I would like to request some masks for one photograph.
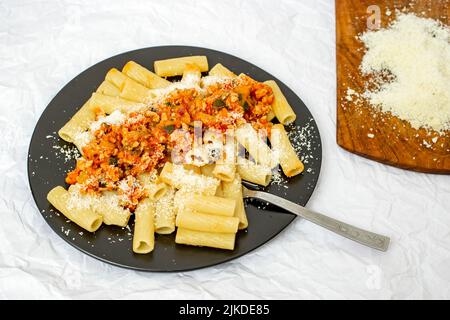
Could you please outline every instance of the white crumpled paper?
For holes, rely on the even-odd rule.
[[[450,298],[450,177],[409,172],[379,164],[348,153],[335,144],[336,110],[334,0],[269,1],[87,1],[30,1],[2,0],[0,4],[0,144],[1,148],[0,163],[0,298],[113,298],[126,299],[149,298],[230,298],[287,298],[377,298]],[[392,245],[387,253],[378,252],[346,240],[308,222],[298,219],[280,235],[256,251],[231,262],[198,271],[168,274],[135,272],[105,264],[78,251],[66,243],[50,229],[36,208],[29,189],[27,177],[27,150],[33,129],[42,111],[61,87],[86,68],[108,57],[134,49],[169,44],[201,46],[227,52],[254,63],[282,80],[301,97],[317,120],[323,143],[323,164],[318,186],[308,207],[361,227],[392,236]]]

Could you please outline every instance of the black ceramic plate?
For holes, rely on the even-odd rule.
[[[236,73],[245,73],[259,81],[275,79],[297,115],[296,129],[302,132],[301,137],[296,139],[305,163],[305,172],[289,181],[270,185],[266,190],[302,205],[306,204],[314,189],[318,179],[321,162],[321,142],[318,129],[310,112],[298,96],[278,79],[250,63],[226,53],[203,48],[182,46],[163,46],[141,49],[124,53],[105,60],[91,67],[72,80],[57,94],[44,111],[37,124],[31,140],[28,157],[28,171],[30,187],[37,206],[45,220],[56,233],[74,247],[98,259],[118,266],[148,271],[183,271],[215,265],[236,258],[245,254],[267,242],[280,232],[294,220],[294,215],[281,212],[276,207],[264,205],[255,201],[247,202],[246,209],[249,221],[249,229],[238,233],[235,250],[231,251],[178,245],[174,241],[174,235],[162,236],[156,235],[155,249],[151,254],[141,255],[132,253],[132,239],[133,221],[131,220],[128,228],[123,228],[103,225],[94,235],[84,231],[55,210],[46,199],[48,191],[58,185],[67,186],[64,181],[66,173],[75,166],[75,160],[65,156],[75,147],[58,138],[57,132],[84,103],[103,80],[108,70],[113,67],[121,69],[127,61],[133,60],[153,71],[153,62],[157,60],[190,55],[206,55],[210,66],[221,63]]]

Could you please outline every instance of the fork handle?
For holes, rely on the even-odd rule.
[[[372,248],[382,251],[387,251],[390,242],[390,238],[385,236],[374,233],[348,224],[335,219],[313,211],[278,196],[264,192],[251,190],[251,197],[269,202],[290,212],[342,236]]]

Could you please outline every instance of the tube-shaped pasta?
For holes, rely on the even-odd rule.
[[[104,81],[103,81],[96,91],[98,93],[100,93],[109,96],[119,96],[120,92],[120,91],[115,85],[110,82],[106,80]]]
[[[205,72],[209,69],[207,60],[206,56],[186,56],[188,57],[183,57],[163,60],[159,60],[154,62],[154,69],[156,74],[161,77],[166,77],[177,76],[182,75],[185,69],[188,64],[193,64],[197,66],[201,72]]]
[[[198,66],[194,64],[187,64],[183,72],[182,78],[181,80],[182,82],[194,85],[198,85],[200,82],[201,78],[201,74],[200,70]]]
[[[204,246],[216,248],[223,249],[233,250],[235,243],[235,233],[216,233],[197,231],[182,228],[178,228],[176,235],[175,242],[179,244],[183,244],[197,246]]]
[[[183,185],[176,179],[180,177],[176,177],[175,168],[176,168],[180,165],[174,165],[174,164],[170,162],[166,162],[161,172],[160,173],[160,179],[167,184],[175,188],[179,188]]]
[[[90,109],[91,98],[87,101],[63,127],[58,131],[58,135],[64,140],[72,143],[75,141],[75,137],[80,133],[84,132],[95,119],[95,113]]]
[[[133,252],[140,254],[145,254],[153,251],[154,247],[154,223],[155,207],[153,202],[148,198],[146,198],[138,205],[134,213],[135,215],[135,222],[133,238]]]
[[[175,216],[187,210],[193,210],[191,209],[186,207],[186,203],[188,198],[192,195],[188,192],[183,189],[180,189],[175,192],[174,199]]]
[[[209,177],[213,177],[213,173],[215,166],[215,164],[213,163],[205,165],[201,167],[200,166],[201,172],[201,174]]]
[[[129,77],[144,86],[151,89],[160,88],[164,88],[170,85],[172,83],[167,80],[160,77],[146,68],[133,61],[129,61],[123,68],[122,72]]]
[[[118,88],[120,88],[121,87],[123,83],[128,77],[121,72],[115,68],[111,68],[106,75],[105,80],[106,80],[113,84]]]
[[[257,164],[259,164],[271,168],[276,167],[277,163],[272,151],[266,143],[259,137],[257,132],[249,123],[242,125],[236,130],[235,135],[236,140],[246,149],[253,158]]]
[[[126,79],[122,84],[120,88],[120,97],[128,100],[145,103],[156,96],[151,90],[135,81],[131,79]]]
[[[108,225],[116,225],[121,227],[125,227],[128,223],[131,214],[129,210],[124,208],[119,205],[118,200],[118,196],[116,192],[110,191],[105,191],[100,197],[98,201],[94,204],[95,211],[103,217],[103,222]]]
[[[47,200],[58,210],[65,216],[70,220],[86,230],[90,232],[94,232],[101,226],[102,222],[102,216],[98,214],[89,206],[82,206],[78,207],[76,198],[71,198],[75,196],[71,194],[61,186],[57,186],[50,191],[47,195]]]
[[[304,166],[302,162],[298,157],[290,142],[286,132],[282,124],[275,124],[271,130],[271,144],[274,151],[278,158],[280,164],[283,171],[286,176],[291,177],[299,174],[304,171]]]
[[[93,93],[92,97],[91,97],[89,105],[91,110],[95,110],[97,108],[101,108],[105,113],[110,114],[117,110],[121,111],[123,113],[127,113],[131,111],[137,111],[145,108],[145,104],[140,103],[123,99],[119,97],[113,97],[105,95],[98,93]]]
[[[235,175],[236,169],[236,167],[234,163],[217,163],[213,171],[213,176],[222,181],[229,182],[233,180]]]
[[[236,201],[233,199],[229,199],[216,196],[193,195],[186,199],[186,207],[187,207],[200,212],[215,215],[226,216],[230,217],[234,215],[236,205]]]
[[[156,201],[155,206],[155,232],[159,234],[170,234],[175,231],[175,214],[174,197],[175,193],[173,189],[169,189],[166,194]]]
[[[242,179],[259,185],[266,186],[270,183],[272,175],[271,169],[267,167],[257,164],[247,159],[240,158],[238,162],[238,172]]]
[[[211,76],[222,77],[236,77],[236,74],[235,74],[227,68],[222,65],[223,64],[217,63],[219,64],[214,65],[214,67],[210,70],[208,74]]]
[[[246,229],[248,226],[248,221],[243,200],[242,189],[242,184],[240,175],[236,173],[236,175],[232,182],[222,182],[222,196],[228,198],[234,199],[236,201],[236,205],[234,213],[234,216],[239,219],[239,230]]]
[[[267,121],[271,121],[275,118],[275,114],[272,109],[271,112],[270,110],[266,117],[267,119]]]
[[[204,132],[203,139],[203,143],[206,144],[218,145],[222,147],[223,148],[224,141],[224,137],[222,132],[215,129],[208,129]]]
[[[139,176],[139,181],[141,182],[145,189],[147,193],[148,198],[152,200],[153,201],[155,201],[161,198],[169,190],[169,186],[163,182],[161,182],[156,174],[157,173],[144,173]]]
[[[90,106],[92,96],[78,111],[58,132],[59,136],[64,140],[68,142],[75,143],[75,138],[78,134],[82,133],[87,130],[89,126],[95,119],[95,114]],[[120,90],[116,87],[109,81],[105,80],[99,86],[96,91],[97,94],[101,94],[107,96],[117,96],[120,94]]]
[[[168,184],[177,189],[183,188],[185,191],[193,193],[208,195],[213,195],[215,194],[220,183],[218,179],[213,178],[202,175],[190,170],[186,170],[182,165],[175,165],[167,161],[160,174],[160,179],[164,182]]]
[[[281,90],[275,81],[271,80],[263,82],[271,87],[274,95],[274,100],[272,104],[272,109],[279,122],[284,125],[289,124],[295,121],[296,115],[292,108],[289,104],[287,100],[281,91]]]
[[[229,217],[213,215],[194,211],[188,210],[178,214],[176,220],[176,227],[183,228],[192,230],[201,231],[215,233],[236,233],[238,229],[239,219],[235,217]]]
[[[220,186],[218,186],[216,191],[215,196],[222,197],[223,197],[222,184],[221,182],[219,185]]]

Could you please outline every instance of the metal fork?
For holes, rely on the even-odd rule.
[[[265,192],[249,189],[243,186],[243,198],[253,198],[265,201],[273,204],[305,219],[340,235],[364,245],[381,251],[385,251],[389,248],[390,238],[385,236],[374,233],[348,224],[308,209],[304,207],[278,196]]]

